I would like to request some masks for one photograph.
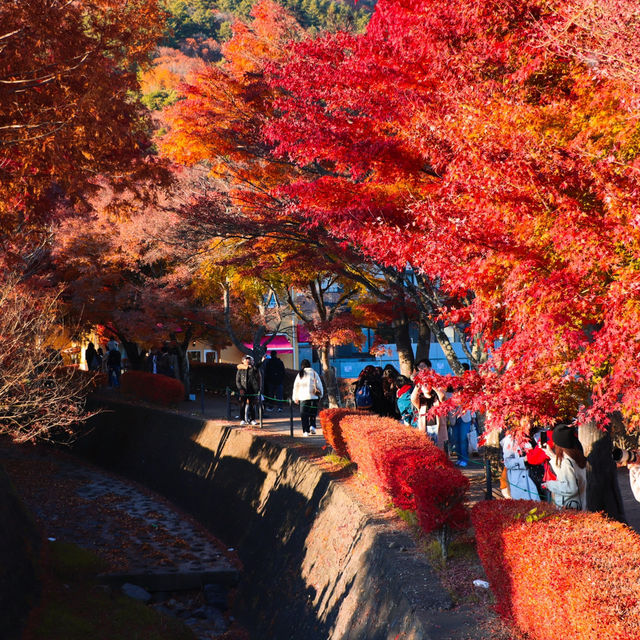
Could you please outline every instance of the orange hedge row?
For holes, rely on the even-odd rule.
[[[121,378],[121,388],[122,392],[132,394],[140,399],[155,403],[166,405],[170,405],[177,404],[183,400],[185,396],[185,390],[182,382],[172,377],[140,371],[126,371]]]
[[[501,500],[478,503],[472,511],[472,520],[476,533],[478,551],[496,598],[499,613],[514,623],[534,640],[555,640],[559,637],[581,640],[635,640],[640,638],[640,537],[625,525],[612,521],[597,513],[557,510],[553,507],[536,502]],[[538,508],[534,517],[526,515],[533,508]],[[547,514],[539,520],[535,519],[540,513]]]
[[[426,435],[402,424],[396,420],[358,412],[345,412],[339,420],[339,429],[349,458],[358,465],[359,471],[373,483],[385,491],[399,508],[416,510],[421,527],[427,532],[446,526],[455,529],[465,528],[468,523],[468,515],[464,505],[464,497],[469,485],[468,481],[450,461],[444,452],[437,448]]]
[[[351,415],[357,413],[354,409],[332,408],[321,411],[318,416],[323,435],[325,439],[337,455],[344,458],[348,458],[348,452],[342,434],[340,424],[342,419],[347,415]]]

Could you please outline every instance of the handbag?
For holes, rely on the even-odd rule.
[[[468,434],[468,447],[470,452],[474,453],[478,451],[478,434],[474,424]]]
[[[322,393],[318,387],[317,380],[317,374],[314,373],[313,380],[313,388],[312,393],[318,397],[318,399],[322,397]]]

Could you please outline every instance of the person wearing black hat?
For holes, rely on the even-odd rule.
[[[553,452],[550,458],[550,464],[557,480],[548,480],[542,486],[551,491],[555,504],[563,508],[571,508],[581,510],[586,510],[586,459],[574,428],[566,424],[556,424],[552,434]]]

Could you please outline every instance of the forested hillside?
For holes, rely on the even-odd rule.
[[[221,45],[232,37],[232,24],[238,20],[251,20],[251,11],[257,0],[166,0],[163,5],[168,14],[165,34],[156,56],[153,68],[140,77],[144,104],[151,110],[160,110],[176,101],[175,87],[196,67],[202,62],[217,62],[222,58]],[[288,9],[304,30],[313,35],[326,31],[332,32],[337,31],[361,32],[365,29],[377,0],[360,1],[357,6],[338,0],[278,0],[278,4]]]
[[[170,32],[166,38],[165,45],[179,48],[182,43],[188,39],[213,39],[219,42],[227,40],[231,35],[231,23],[236,19],[249,17],[256,0],[166,0],[166,8],[170,15],[169,22]],[[315,32],[323,31],[348,30],[362,31],[368,22],[375,0],[361,3],[359,7],[355,7],[348,3],[337,0],[279,0],[281,4],[291,12],[305,29]]]

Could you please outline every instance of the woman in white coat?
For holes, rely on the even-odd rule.
[[[525,463],[527,450],[531,448],[531,444],[527,441],[520,445],[511,435],[507,434],[500,442],[503,452],[503,460],[506,471],[509,492],[511,499],[519,499],[539,501],[540,497],[536,486],[529,474]]]
[[[551,491],[554,503],[563,508],[571,508],[579,510],[586,510],[586,486],[587,482],[586,461],[583,451],[574,429],[567,424],[557,424],[552,433],[553,450],[550,454],[550,464],[557,480],[549,480],[542,485]]]
[[[309,361],[305,359],[301,363],[300,369],[294,383],[292,397],[293,402],[300,405],[300,413],[303,433],[303,437],[307,437],[316,433],[316,419],[319,401],[323,395],[323,387],[322,382],[318,374],[312,369]]]

